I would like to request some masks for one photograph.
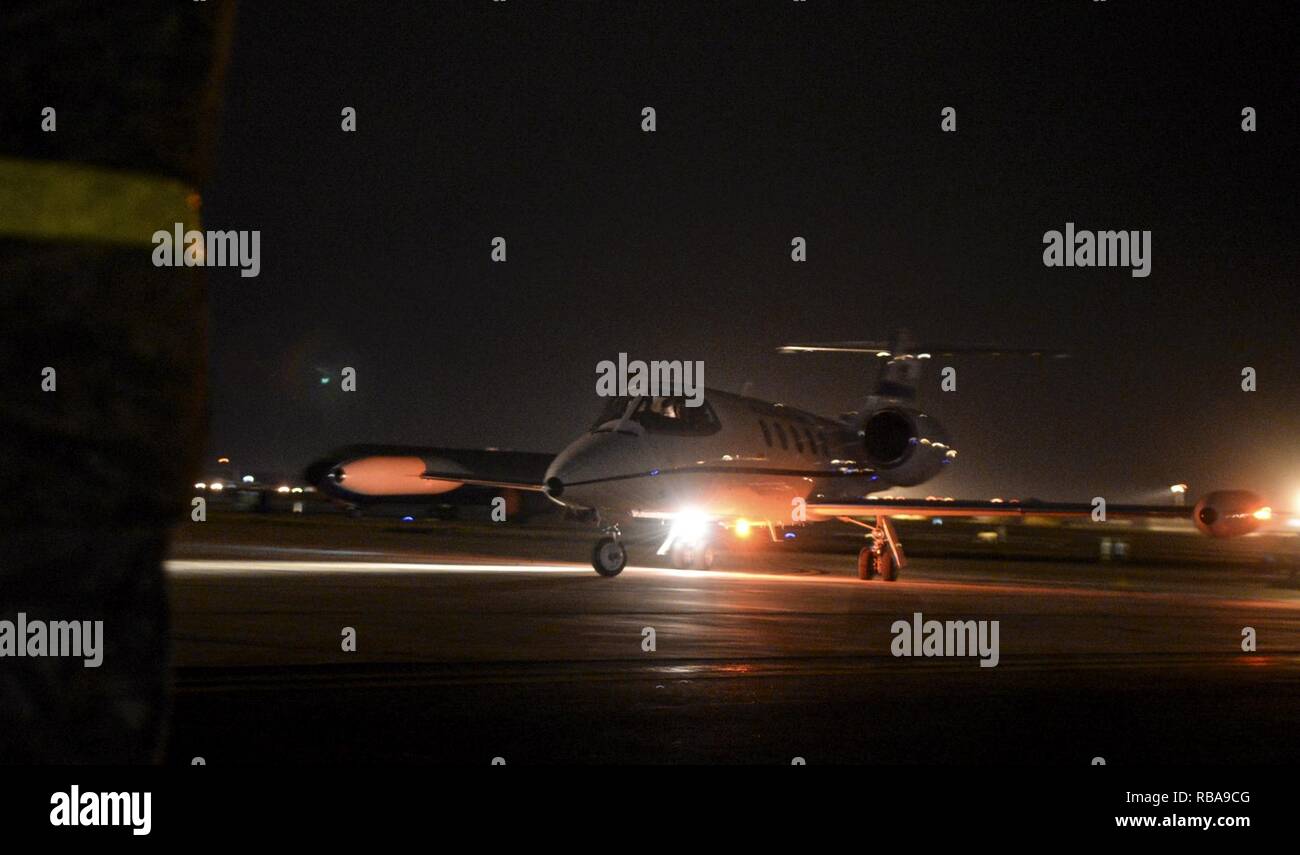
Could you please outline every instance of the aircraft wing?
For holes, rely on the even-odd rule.
[[[1018,502],[1000,502],[977,500],[886,499],[856,498],[845,500],[807,502],[806,508],[810,515],[825,518],[885,517],[908,514],[931,517],[1018,517],[1035,516],[1091,518],[1095,511],[1093,503],[1068,503],[1033,500]],[[1222,490],[1208,493],[1192,507],[1169,505],[1105,504],[1105,519],[1159,518],[1170,519],[1190,519],[1201,532],[1216,537],[1232,537],[1251,533],[1272,518],[1272,511],[1257,494],[1243,490]]]
[[[807,511],[826,517],[890,515],[909,514],[933,517],[1013,517],[1036,516],[1069,517],[1090,517],[1095,509],[1091,503],[1069,503],[1034,501],[1020,502],[998,502],[983,500],[876,499],[865,498],[828,502],[807,502]],[[1165,518],[1188,519],[1192,517],[1193,508],[1168,505],[1107,504],[1105,508],[1106,518]]]
[[[339,449],[310,465],[306,472],[307,480],[329,496],[349,502],[358,502],[425,498],[468,486],[512,490],[541,491],[545,473],[554,454],[492,449],[470,449],[385,445],[355,445]]]

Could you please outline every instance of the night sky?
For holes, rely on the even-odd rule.
[[[925,493],[1159,500],[1171,482],[1264,489],[1276,505],[1290,505],[1300,486],[1296,165],[1296,14],[1287,5],[1069,0],[1049,3],[535,2],[244,3],[239,11],[214,182],[205,191],[206,228],[261,229],[261,277],[211,271],[211,450],[245,469],[298,472],[306,462],[343,443],[370,442],[559,451],[596,413],[595,365],[624,351],[643,359],[704,359],[706,383],[835,415],[867,393],[875,365],[866,357],[777,355],[784,341],[886,338],[904,326],[926,341],[1060,348],[1075,354],[1068,362],[957,361],[958,392],[942,393],[932,372],[922,402],[948,426],[961,460]],[[1070,222],[1087,229],[1151,229],[1152,275],[1133,279],[1127,269],[1048,269],[1042,265],[1043,233]],[[1259,392],[1240,391],[1241,367],[1257,368]],[[490,262],[491,238],[507,237],[508,262]],[[358,392],[339,390],[341,367],[357,368]],[[342,107],[358,109],[358,132],[340,131]],[[957,133],[940,132],[942,107],[957,108]],[[790,261],[792,237],[808,239],[808,262]],[[1242,107],[1257,109],[1258,132],[1240,130]],[[640,131],[642,107],[657,109],[657,132]]]

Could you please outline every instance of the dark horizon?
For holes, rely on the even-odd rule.
[[[868,391],[873,360],[846,356],[784,356],[774,350],[786,341],[887,338],[901,327],[926,340],[1069,350],[1074,358],[1052,363],[958,360],[958,392],[940,393],[935,372],[921,403],[945,423],[962,457],[924,494],[1155,498],[1171,483],[1258,489],[1285,507],[1300,488],[1295,210],[1291,146],[1297,122],[1279,6],[1180,6],[1176,19],[1155,8],[1084,2],[1046,7],[865,7],[807,2],[678,7],[492,4],[387,8],[381,18],[354,4],[242,6],[229,74],[215,176],[205,193],[206,227],[262,230],[261,276],[211,269],[210,456],[229,455],[239,468],[296,472],[331,448],[357,442],[559,451],[596,412],[595,365],[624,351],[644,359],[703,359],[707,384],[836,415]],[[1070,222],[1081,228],[1152,230],[1152,274],[1134,279],[1127,269],[1046,269],[1041,236]],[[506,236],[510,260],[491,263],[489,240]],[[358,392],[339,392],[341,367],[357,368]],[[358,109],[358,132],[338,130],[343,106]],[[1241,367],[1258,370],[1258,392],[1240,391]],[[957,133],[940,132],[942,107],[957,108]],[[790,261],[792,237],[808,239],[808,262]],[[641,107],[657,109],[657,132],[641,132]],[[1241,131],[1241,107],[1256,108],[1258,131]]]

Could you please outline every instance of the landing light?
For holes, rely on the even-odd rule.
[[[673,523],[672,532],[675,539],[692,541],[702,538],[706,531],[709,521],[707,517],[697,511],[684,511],[677,516]]]
[[[745,538],[749,536],[751,529],[751,524],[746,519],[739,519],[735,525],[735,532],[738,537]]]

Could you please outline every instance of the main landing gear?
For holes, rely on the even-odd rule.
[[[708,570],[712,568],[715,558],[714,548],[706,542],[679,541],[671,547],[670,556],[673,566],[678,569],[685,569]]]
[[[898,540],[892,526],[886,517],[878,517],[874,526],[852,518],[841,518],[842,520],[868,529],[869,543],[860,550],[857,563],[859,580],[869,580],[878,578],[882,581],[892,582],[897,580],[899,571],[905,566],[906,561],[901,544]]]
[[[627,564],[627,551],[621,540],[619,529],[615,526],[605,529],[605,535],[596,542],[592,554],[592,565],[598,574],[604,577],[613,577],[619,575]]]

